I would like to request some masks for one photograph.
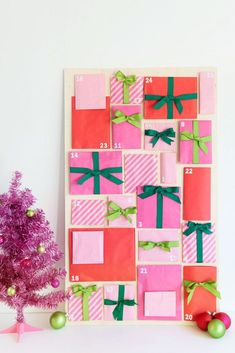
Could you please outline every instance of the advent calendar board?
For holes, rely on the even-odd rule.
[[[66,308],[70,324],[127,324],[188,323],[194,320],[198,313],[217,310],[217,300],[220,296],[217,277],[216,220],[216,193],[215,189],[216,171],[216,73],[214,68],[194,68],[104,69],[66,69],[64,78],[65,110],[65,233],[67,277],[66,288],[69,294]]]

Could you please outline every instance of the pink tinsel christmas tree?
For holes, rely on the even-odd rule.
[[[58,304],[65,299],[65,294],[62,290],[44,293],[41,290],[49,286],[56,287],[59,285],[59,278],[65,277],[65,269],[55,269],[54,264],[61,259],[63,254],[59,249],[54,239],[54,235],[45,216],[44,212],[40,209],[32,209],[35,199],[29,189],[21,190],[21,174],[16,172],[11,184],[8,192],[0,195],[0,301],[17,311],[17,323],[10,328],[1,332],[16,332],[20,335],[26,331],[35,331],[38,330],[25,323],[23,311],[25,307],[30,306],[39,307],[44,309],[49,308],[56,308]]]

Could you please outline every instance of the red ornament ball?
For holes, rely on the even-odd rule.
[[[203,313],[198,314],[195,318],[196,323],[199,328],[204,331],[207,331],[209,322],[213,319],[212,315],[211,314],[207,312],[203,312]]]
[[[21,261],[21,266],[24,268],[29,268],[31,265],[31,260],[27,258]]]
[[[51,282],[51,286],[54,288],[58,288],[60,285],[60,281],[56,278],[54,278]]]
[[[5,241],[5,240],[4,236],[0,234],[0,245],[2,245]]]
[[[224,324],[227,330],[228,329],[229,329],[231,325],[231,319],[228,314],[227,314],[223,312],[221,312],[214,314],[213,317],[215,319],[221,320]]]

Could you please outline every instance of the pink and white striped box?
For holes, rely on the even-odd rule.
[[[132,104],[141,104],[143,101],[143,89],[144,77],[137,77],[136,83],[133,83],[135,84],[129,86],[129,103]],[[114,75],[111,79],[111,89],[110,87],[111,95],[111,104],[122,104],[124,103],[123,98],[123,83],[122,81],[118,81]]]
[[[106,217],[105,219],[106,211],[106,204],[105,200],[97,199],[79,199],[75,200],[72,200],[71,207],[71,221],[73,225],[94,226],[102,226],[106,225]]]

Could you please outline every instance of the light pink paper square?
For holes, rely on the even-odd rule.
[[[199,99],[200,105],[200,114],[214,114],[215,112],[215,73],[213,72],[202,72],[199,74],[200,82],[200,101]]]
[[[136,201],[134,196],[132,195],[112,195],[114,196],[109,196],[108,201],[111,202],[111,201],[115,203],[119,206],[124,209],[128,207],[135,207],[136,205]],[[109,227],[120,227],[124,228],[135,227],[136,221],[136,215],[134,214],[129,214],[128,216],[132,219],[132,223],[131,223],[123,216],[122,215],[118,218],[112,221],[109,220]]]
[[[76,109],[105,109],[106,107],[105,79],[105,74],[80,74],[75,76],[75,99]]]
[[[166,184],[175,184],[176,182],[176,153],[166,152],[162,153],[161,152],[160,161],[161,179],[161,183]]]
[[[100,264],[104,263],[104,238],[103,231],[74,231],[73,234],[73,264]]]
[[[147,318],[148,316],[175,317],[176,315],[176,292],[172,291],[173,292],[165,292],[161,291],[163,292],[145,292],[144,297],[144,314]]]
[[[171,137],[169,138],[173,140],[170,145],[165,142],[160,138],[154,146],[151,142],[152,138],[154,137],[144,135],[144,147],[146,150],[150,150],[155,151],[153,150],[161,151],[165,151],[176,152],[176,137]],[[155,130],[159,132],[161,132],[172,127],[175,132],[175,136],[177,136],[177,126],[175,122],[169,122],[163,123],[159,122],[161,123],[145,123],[144,125],[144,129],[146,130],[150,129]]]

